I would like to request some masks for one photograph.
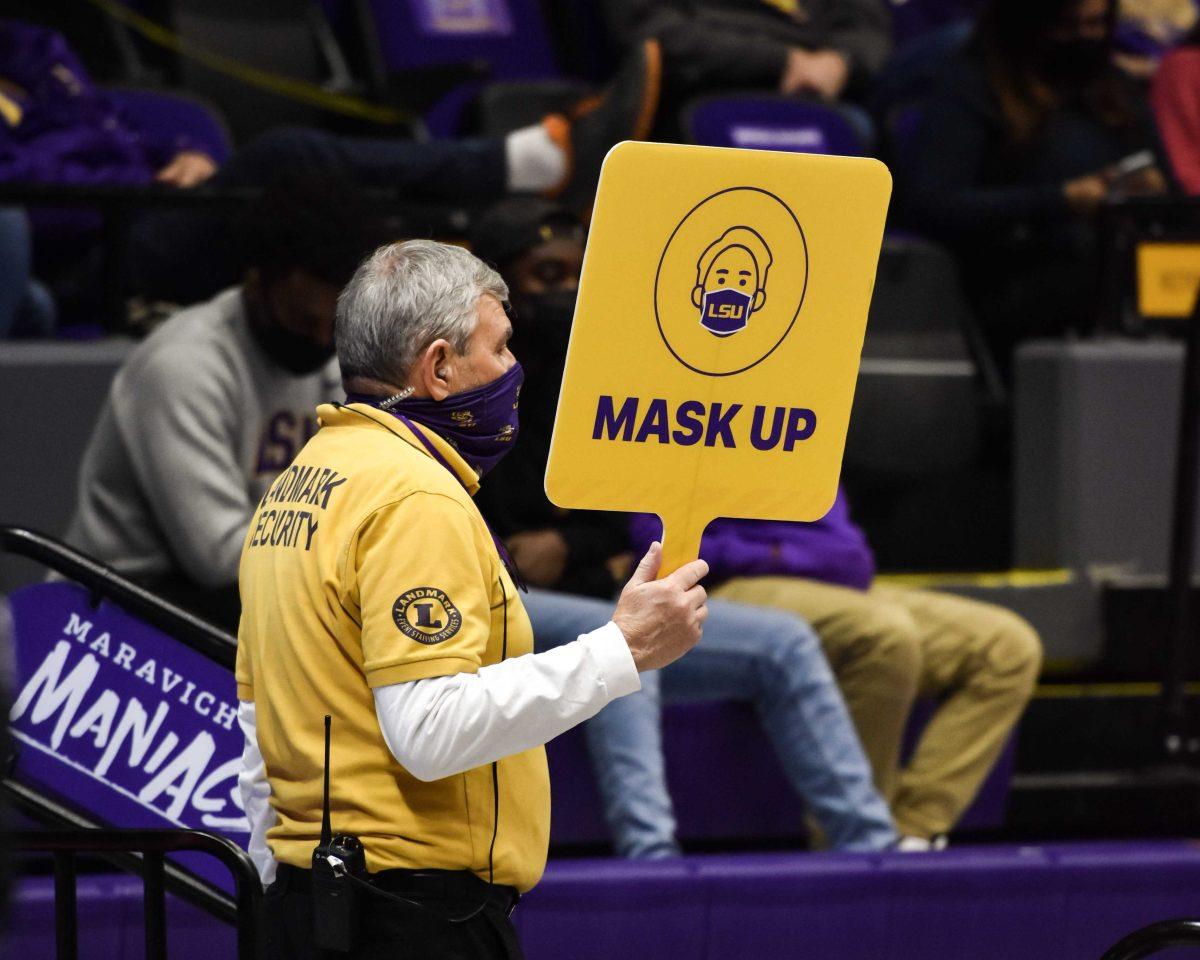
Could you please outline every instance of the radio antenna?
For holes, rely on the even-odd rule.
[[[324,748],[323,802],[320,846],[327,847],[331,842],[332,838],[330,816],[330,776],[329,771],[330,765],[331,715],[324,715],[324,731],[325,735]]]

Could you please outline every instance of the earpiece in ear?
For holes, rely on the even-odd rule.
[[[447,369],[444,368],[436,370],[436,375],[441,378],[445,378],[447,374]]]

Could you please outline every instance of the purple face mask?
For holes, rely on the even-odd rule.
[[[524,374],[519,361],[499,378],[487,384],[448,397],[442,401],[412,398],[399,401],[389,408],[390,413],[416,421],[431,430],[451,445],[482,477],[493,468],[512,448],[518,434],[518,402]],[[378,404],[380,398],[352,395],[347,397],[348,402],[363,402]]]
[[[715,335],[721,337],[729,336],[743,329],[747,324],[753,303],[753,295],[731,289],[721,289],[714,291],[705,291],[702,298],[701,311],[701,325]]]

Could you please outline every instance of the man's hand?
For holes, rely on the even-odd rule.
[[[806,94],[814,94],[826,100],[835,100],[841,95],[849,79],[849,63],[844,55],[834,50],[809,51],[793,47],[789,52],[784,71],[780,81],[780,93],[791,96]]]
[[[560,581],[565,570],[568,552],[567,541],[554,529],[517,533],[507,540],[506,544],[523,577],[532,585],[540,587],[552,587]]]
[[[1063,184],[1062,190],[1068,205],[1072,212],[1080,216],[1092,216],[1107,197],[1109,192],[1109,177],[1104,173],[1095,173],[1073,179]]]
[[[662,560],[662,544],[655,542],[641,561],[622,592],[612,619],[625,638],[639,672],[662,668],[681,657],[699,641],[707,615],[706,592],[698,583],[708,572],[708,564],[703,560],[696,560],[680,568],[662,580],[655,580]]]
[[[217,171],[217,165],[208,155],[198,151],[185,151],[176,155],[169,164],[156,174],[156,181],[182,188],[189,188],[200,184],[209,179]]]

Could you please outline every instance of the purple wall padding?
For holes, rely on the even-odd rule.
[[[141,880],[136,877],[122,874],[81,876],[78,882],[79,960],[112,960],[116,958],[139,958],[143,956],[144,935]],[[28,959],[53,957],[55,940],[53,879],[40,877],[19,883],[10,911],[7,936],[0,938],[0,956]],[[167,898],[168,956],[173,960],[208,960],[236,957],[236,938],[233,926],[215,919],[197,908],[173,898]]]
[[[803,839],[803,805],[790,786],[754,712],[747,703],[668,704],[663,710],[663,734],[669,784],[678,822],[678,836],[683,840]],[[558,845],[601,842],[609,840],[582,732],[576,728],[547,745],[553,790],[552,842]],[[992,829],[1002,824],[1016,754],[1010,743],[959,825],[966,830]],[[921,704],[915,712],[909,738],[912,742],[931,714],[932,704]]]
[[[564,960],[575,957],[620,958],[705,958],[708,905],[698,886],[691,862],[682,860],[637,863],[617,860],[560,861],[550,865],[543,883],[527,898],[531,909],[518,908],[514,918],[530,960],[537,957]]]
[[[934,960],[1097,960],[1107,947],[1136,928],[1167,918],[1200,915],[1200,844],[1178,841],[955,848],[936,854],[769,854],[709,856],[645,863],[605,860],[552,861],[541,884],[524,899],[515,916],[528,960],[611,960],[617,958],[755,960],[808,960],[812,958]],[[81,878],[79,892],[81,957],[141,956],[141,882],[123,875]],[[12,933],[0,947],[3,956],[40,957],[53,955],[53,879],[41,876],[20,883],[12,915]],[[233,929],[183,904],[170,905],[170,957],[185,960],[233,955]]]

